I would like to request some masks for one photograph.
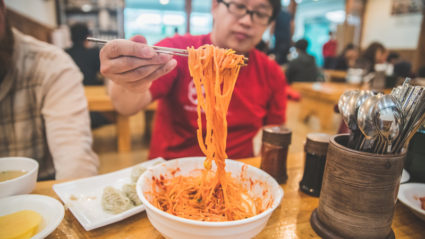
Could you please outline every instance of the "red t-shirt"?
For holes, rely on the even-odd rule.
[[[229,158],[234,159],[253,156],[252,139],[262,126],[268,124],[280,124],[285,122],[285,115],[287,98],[286,93],[286,82],[284,74],[278,65],[259,50],[252,50],[249,54],[249,62],[247,66],[241,68],[232,97],[227,116],[228,126],[228,132],[226,152]],[[175,56],[177,67],[170,73],[154,81],[149,89],[154,100],[158,100],[158,104],[150,146],[150,153],[149,158],[161,157],[168,159],[191,156],[204,156],[198,145],[196,132],[197,128],[197,99],[195,86],[189,72],[187,57]],[[210,34],[197,36],[188,35],[176,36],[162,40],[156,45],[185,49],[189,46],[199,47],[205,44],[211,44]]]
[[[338,41],[331,39],[323,45],[323,57],[335,57],[337,52],[337,42]]]

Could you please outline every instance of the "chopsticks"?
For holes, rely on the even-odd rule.
[[[187,50],[181,49],[164,47],[156,46],[150,46],[155,49],[155,51],[159,53],[170,54],[174,55],[183,56],[187,57],[188,55]],[[87,40],[93,42],[100,44],[104,44],[108,43],[108,40],[99,39],[97,38],[87,37]]]
[[[188,57],[188,53],[187,50],[183,49],[173,48],[157,46],[150,46],[155,49],[156,52],[161,53],[174,55]],[[108,43],[108,40],[100,39],[91,37],[87,37],[87,40],[93,42],[100,44],[104,44]],[[246,57],[244,57],[244,61],[245,63],[241,66],[245,66],[247,64],[248,58]]]

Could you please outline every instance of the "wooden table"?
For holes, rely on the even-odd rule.
[[[299,182],[302,178],[303,168],[303,153],[290,153],[288,157],[288,180],[286,184],[281,184],[284,191],[284,196],[281,205],[275,210],[263,231],[255,238],[319,238],[310,225],[310,216],[312,212],[318,205],[318,198],[309,196],[299,191]],[[74,217],[69,210],[66,210],[64,219],[59,226],[48,238],[119,238],[148,238],[153,239],[158,238],[163,238],[155,228],[150,223],[145,212],[140,213],[124,220],[110,225],[87,232]],[[422,238],[425,234],[425,223],[412,214],[404,205],[397,203],[392,226],[397,239],[412,238]],[[38,182],[33,193],[47,195],[59,199],[52,189],[52,185],[59,182],[55,181]],[[257,167],[260,165],[260,158],[250,158],[242,161]]]
[[[118,113],[115,109],[113,105],[105,87],[103,86],[85,86],[85,93],[88,103],[88,107],[90,111],[96,111],[112,113],[116,120],[117,142],[119,152],[127,152],[131,151],[131,139],[130,120],[130,116],[125,116]],[[156,110],[157,106],[156,102],[149,104],[145,110],[146,125],[145,130],[147,134],[150,134],[150,122],[153,118],[153,114]]]
[[[298,82],[291,85],[292,88],[300,93],[302,97],[301,98],[299,115],[298,116],[299,120],[304,121],[311,115],[315,115],[320,118],[321,129],[328,130],[332,129],[332,116],[334,113],[334,107],[337,103],[341,94],[342,94],[347,90],[358,89],[359,86],[343,83],[325,82],[321,83],[317,82],[314,83],[310,82]]]
[[[329,81],[345,81],[347,74],[347,72],[346,71],[336,70],[329,70],[325,69],[327,70],[323,70],[323,72],[326,78],[329,78]]]
[[[105,86],[85,86],[85,93],[88,103],[88,107],[90,111],[111,112],[116,120],[117,139],[118,149],[119,152],[129,152],[131,149],[131,136],[129,116],[125,116],[118,113],[115,109],[111,101],[109,96],[107,94],[107,90]]]

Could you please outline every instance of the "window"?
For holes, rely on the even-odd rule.
[[[139,0],[126,0],[126,7],[124,11],[124,20],[125,36],[127,39],[137,34],[145,36],[149,44],[153,45],[165,37],[169,37],[174,35],[176,30],[180,34],[186,33],[186,15],[184,9],[184,0],[163,1],[155,0],[137,1]]]
[[[175,0],[171,1],[161,0],[146,0],[142,1],[136,0],[126,0],[126,6],[124,12],[124,22],[125,36],[127,39],[137,34],[145,36],[149,44],[155,44],[163,38],[173,36],[176,32],[179,34],[185,34],[187,30],[186,28],[187,22],[186,24],[185,0]],[[211,1],[205,0],[192,0],[192,11],[190,21],[190,33],[194,35],[206,34],[212,31]]]

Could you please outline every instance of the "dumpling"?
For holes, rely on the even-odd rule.
[[[129,209],[134,206],[128,197],[126,197],[124,193],[110,186],[108,186],[104,188],[102,198],[102,205],[104,210],[111,213],[116,214],[120,213]]]
[[[123,185],[122,190],[122,191],[132,202],[134,206],[137,206],[142,204],[142,203],[139,198],[136,191],[136,184],[134,183],[130,183],[132,184],[127,184]]]
[[[131,178],[132,182],[136,183],[139,178],[139,177],[148,169],[140,164],[135,166],[134,166],[131,173]],[[152,167],[156,165],[161,163],[161,161],[158,161],[154,163],[149,167]]]
[[[131,174],[131,178],[132,182],[136,183],[139,178],[146,170],[146,168],[140,165],[137,165],[133,167]]]

